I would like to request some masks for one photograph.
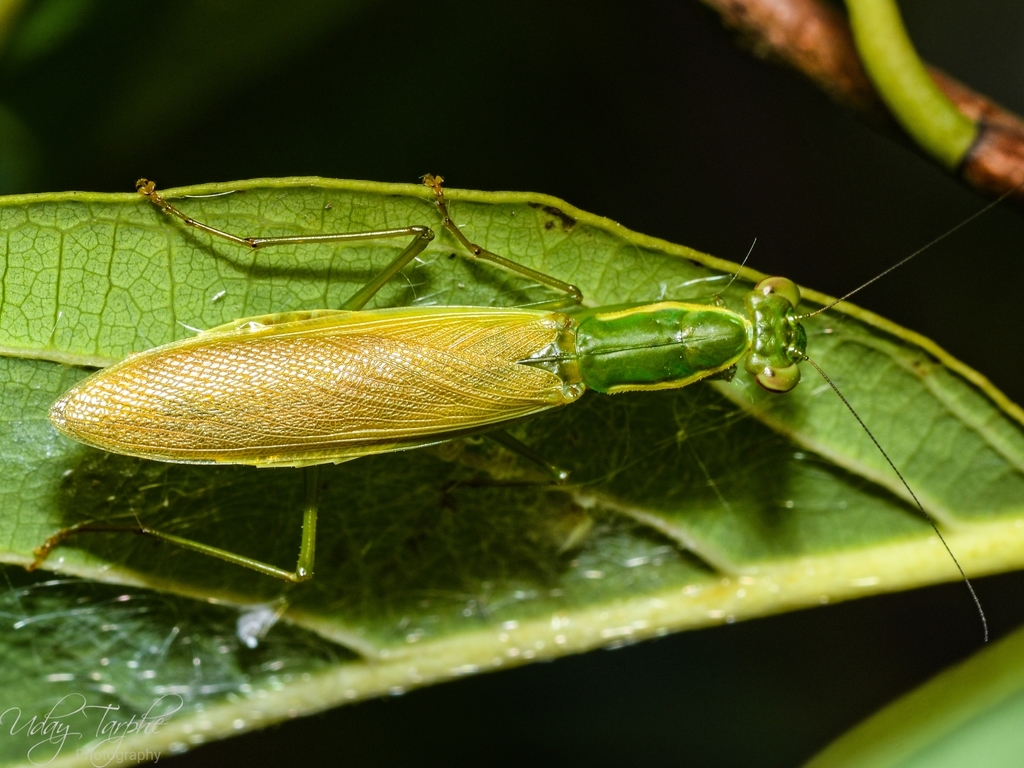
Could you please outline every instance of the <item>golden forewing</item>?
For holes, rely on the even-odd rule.
[[[348,460],[357,456],[425,444],[525,416],[572,401],[579,392],[550,371],[518,363],[557,341],[564,316],[529,310],[434,308],[341,313],[307,320],[210,333],[138,354],[85,380],[54,405],[50,417],[58,428],[75,439],[114,452],[173,461],[207,461],[260,464],[298,464]]]

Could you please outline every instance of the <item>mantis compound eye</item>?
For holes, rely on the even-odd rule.
[[[783,393],[792,390],[800,382],[800,370],[797,363],[786,366],[778,367],[767,366],[761,371],[755,374],[754,378],[761,387],[773,393]]]
[[[762,280],[755,286],[754,290],[767,295],[772,294],[776,294],[786,299],[794,309],[799,305],[801,298],[799,289],[793,281],[782,277],[769,277]]]

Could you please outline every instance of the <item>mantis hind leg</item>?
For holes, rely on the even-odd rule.
[[[55,548],[72,536],[88,533],[128,532],[150,537],[240,566],[293,583],[297,583],[310,579],[313,574],[319,488],[319,467],[305,467],[305,486],[306,500],[304,509],[300,549],[295,569],[291,571],[217,547],[150,528],[140,523],[135,525],[119,525],[89,522],[73,525],[59,531],[34,550],[35,560],[26,569],[31,571],[41,566]]]
[[[362,308],[381,288],[422,252],[434,238],[434,230],[425,226],[415,225],[399,228],[356,232],[272,237],[259,237],[241,236],[211,226],[194,219],[167,201],[157,189],[154,182],[140,178],[136,183],[136,190],[161,211],[179,219],[186,225],[211,235],[254,250],[280,245],[294,245],[356,241],[398,237],[412,237],[411,241],[402,252],[342,305],[343,310],[357,310]]]

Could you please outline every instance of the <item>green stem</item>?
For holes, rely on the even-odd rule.
[[[975,141],[978,129],[942,92],[931,78],[909,39],[894,0],[846,0],[855,43],[868,74],[885,102],[901,125],[922,148],[950,169],[956,168]]]

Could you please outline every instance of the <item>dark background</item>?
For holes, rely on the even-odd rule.
[[[140,174],[167,186],[265,176],[304,175],[411,182],[426,172],[443,173],[452,187],[546,192],[639,231],[738,261],[758,237],[750,265],[832,294],[845,292],[971,214],[985,203],[895,136],[879,134],[833,104],[797,75],[739,50],[714,14],[693,0],[480,0],[343,2],[51,0],[32,3],[0,52],[0,187],[6,192],[66,190],[129,191]],[[203,748],[161,764],[182,766],[329,763],[511,764],[569,761],[710,766],[794,766],[875,709],[980,647],[980,631],[962,585],[954,584],[711,629],[438,686],[396,698],[372,701]],[[1024,401],[1020,308],[1024,221],[1004,205],[858,297],[859,304],[923,333],[988,376],[1017,402]],[[1024,111],[1024,5],[993,0],[903,1],[908,24],[924,56],[1012,109]],[[1024,620],[1024,576],[1008,574],[975,583],[997,637]]]

